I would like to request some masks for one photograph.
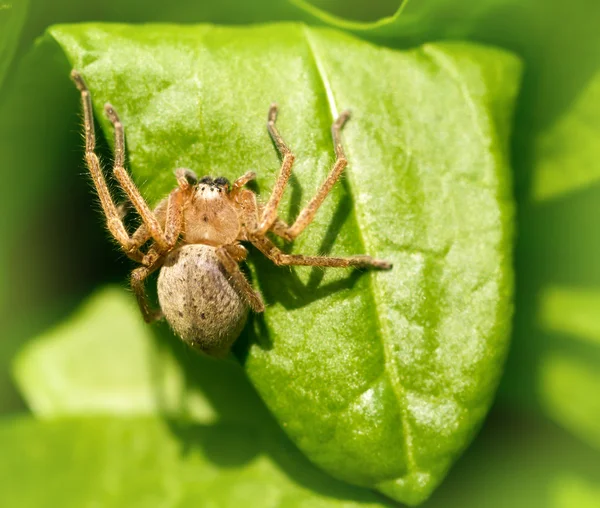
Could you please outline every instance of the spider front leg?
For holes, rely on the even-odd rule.
[[[114,108],[110,104],[106,104],[104,109],[107,116],[113,125],[114,129],[115,142],[113,174],[118,181],[137,211],[146,227],[149,234],[161,251],[166,252],[172,248],[161,227],[156,216],[153,213],[130,176],[124,168],[124,135],[123,126]]]
[[[148,239],[143,233],[131,238],[127,231],[121,217],[120,211],[112,199],[97,156],[95,152],[95,136],[92,106],[90,93],[82,77],[77,71],[73,70],[70,76],[81,93],[81,97],[84,115],[85,143],[85,154],[86,162],[99,197],[109,231],[129,257],[138,262],[142,262],[143,254],[139,249]]]
[[[264,234],[271,228],[277,217],[277,210],[291,174],[292,166],[295,158],[279,133],[275,124],[277,116],[277,104],[272,104],[269,110],[268,117],[267,128],[282,158],[282,163],[279,175],[277,179],[271,195],[266,205],[259,226],[258,224],[257,234]]]
[[[334,164],[327,178],[317,193],[299,214],[294,224],[287,229],[286,233],[288,240],[293,240],[310,224],[319,208],[347,165],[347,161],[342,144],[341,145],[340,133],[344,125],[350,117],[350,112],[346,109],[337,119],[333,124],[331,129],[336,157]]]

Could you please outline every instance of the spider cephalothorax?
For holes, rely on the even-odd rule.
[[[265,308],[260,294],[254,290],[239,268],[239,263],[246,259],[247,249],[239,242],[249,242],[277,265],[302,265],[307,266],[392,268],[390,263],[363,255],[346,257],[308,256],[283,253],[266,235],[271,233],[290,241],[297,237],[312,221],[315,214],[347,164],[339,134],[350,114],[345,110],[334,123],[332,129],[336,160],[326,180],[291,226],[278,217],[277,210],[290,176],[294,157],[275,126],[277,108],[274,104],[269,108],[267,128],[282,158],[281,170],[267,204],[259,204],[254,193],[244,186],[256,176],[249,171],[231,183],[224,177],[198,177],[190,169],[176,169],[177,187],[151,211],[124,167],[124,130],[118,116],[111,104],[105,104],[105,111],[115,130],[114,175],[142,219],[142,224],[132,235],[126,229],[117,206],[112,199],[95,152],[95,135],[90,93],[81,75],[74,69],[71,76],[81,93],[84,115],[87,164],[98,193],[109,231],[129,257],[142,265],[131,272],[131,284],[144,318],[148,322],[164,317],[179,336],[190,345],[206,353],[217,356],[225,355],[243,328],[249,309],[261,313]],[[150,309],[143,282],[149,275],[159,269],[158,290],[160,310]]]

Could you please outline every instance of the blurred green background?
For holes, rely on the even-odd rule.
[[[247,2],[224,0],[218,3],[96,0],[90,1],[0,1],[0,410],[7,421],[28,410],[11,377],[11,363],[24,344],[63,322],[92,292],[108,284],[125,285],[129,263],[112,247],[99,223],[98,210],[89,207],[90,184],[81,173],[80,133],[56,125],[79,125],[77,97],[56,92],[65,85],[66,61],[56,61],[56,54],[33,49],[33,42],[49,25],[60,22],[95,21],[143,22],[154,21],[242,24],[270,21],[293,20],[337,26],[367,40],[392,48],[409,48],[424,41],[454,39],[493,44],[513,51],[524,59],[525,74],[515,122],[512,148],[518,227],[516,250],[516,309],[512,347],[497,401],[480,435],[425,506],[600,507],[600,201],[600,4],[592,0],[576,0],[566,3],[555,0],[409,0],[399,10],[399,1],[315,0],[310,4],[270,0]],[[237,366],[208,364],[206,371],[190,373],[186,383],[204,388],[216,420],[238,425],[250,420],[275,433],[279,432]],[[338,491],[323,478],[303,482],[302,477],[313,478],[312,469],[290,445],[285,471],[292,481],[335,497],[361,500],[362,491]],[[157,344],[157,359],[164,353],[188,366],[191,357],[182,347],[170,340],[172,351],[162,352]],[[363,502],[386,502],[368,497]]]

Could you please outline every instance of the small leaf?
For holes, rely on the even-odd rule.
[[[327,508],[382,507],[381,500],[374,494],[333,480],[320,472],[289,446],[274,445],[266,434],[245,427],[188,425],[156,419],[83,419],[41,423],[25,417],[0,422],[0,444],[3,459],[0,463],[0,489],[4,506],[15,506],[79,508],[83,506],[138,507],[154,506],[203,507],[299,507],[310,506]]]
[[[540,370],[540,387],[541,401],[547,414],[556,422],[577,436],[598,449],[600,449],[600,400],[600,375],[597,368],[598,360],[590,360],[563,352],[559,353],[549,353],[543,359]]]
[[[427,497],[472,438],[491,402],[506,351],[511,309],[512,275],[510,266],[512,209],[505,149],[519,73],[518,60],[505,52],[461,44],[431,45],[406,53],[380,49],[336,32],[289,25],[236,29],[205,26],[175,26],[77,25],[50,29],[75,67],[83,73],[93,93],[97,116],[110,139],[111,129],[100,109],[110,100],[125,122],[131,172],[153,204],[174,186],[173,168],[190,167],[199,173],[234,177],[251,168],[258,172],[262,199],[271,190],[279,162],[264,125],[267,106],[276,99],[280,106],[279,128],[298,157],[291,189],[281,209],[286,220],[292,218],[326,175],[333,159],[328,126],[341,109],[351,107],[354,116],[343,134],[351,165],[342,184],[338,185],[307,232],[293,244],[295,252],[343,255],[366,253],[395,262],[393,272],[381,273],[278,269],[254,255],[253,273],[268,303],[267,312],[257,319],[244,367],[278,421],[310,459],[340,479],[379,489],[396,499],[415,504]]]
[[[539,307],[539,320],[541,328],[551,332],[563,333],[578,341],[587,343],[593,347],[600,348],[600,321],[597,314],[600,309],[600,291],[586,288],[549,287],[543,291]]]
[[[328,13],[336,22],[340,19],[356,21],[365,23],[374,22],[380,19],[393,15],[398,11],[398,5],[407,3],[402,0],[377,0],[368,3],[364,2],[349,2],[342,0],[311,0],[304,2],[287,0],[292,4],[297,6],[308,14],[324,20]],[[334,24],[331,26],[338,26]]]

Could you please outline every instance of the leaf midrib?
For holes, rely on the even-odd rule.
[[[375,318],[377,323],[377,334],[383,347],[383,371],[388,377],[393,392],[395,396],[402,422],[402,426],[405,443],[405,460],[409,474],[419,470],[414,457],[414,447],[412,437],[412,429],[408,417],[408,411],[406,401],[406,392],[394,367],[393,354],[386,338],[390,336],[389,331],[380,317],[381,298],[378,292],[378,288],[374,278],[369,274],[365,274],[368,278],[371,297],[373,301]],[[310,33],[310,28],[302,24],[302,30],[320,81],[324,89],[333,119],[339,115],[332,88],[321,61],[315,49]],[[360,222],[364,214],[359,204],[359,200],[355,199],[353,171],[346,171],[346,178],[348,185],[348,191],[351,196],[357,224],[357,236],[364,252],[368,252],[367,248],[372,243],[368,241],[366,230]],[[351,147],[346,146],[346,153],[351,152]]]

